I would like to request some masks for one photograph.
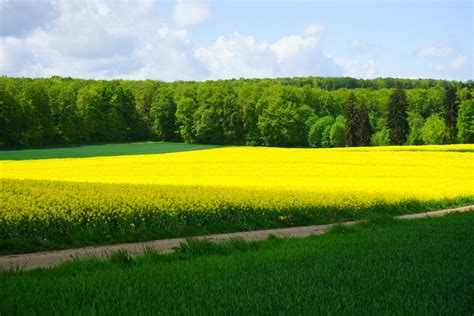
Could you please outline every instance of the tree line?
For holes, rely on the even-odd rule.
[[[473,81],[461,82],[426,79],[405,79],[383,78],[368,80],[349,78],[321,78],[317,77],[265,79],[249,79],[190,82],[179,81],[170,83],[148,80],[135,81],[121,80],[86,80],[56,77],[35,79],[0,77],[0,146],[5,147],[21,147],[51,145],[152,140],[181,141],[192,143],[252,145],[292,147],[330,147],[382,145],[465,143],[474,143],[474,120]]]

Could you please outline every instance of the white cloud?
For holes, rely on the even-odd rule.
[[[137,4],[132,2],[100,1],[57,0],[54,5],[59,15],[41,27],[29,32],[27,36],[14,38],[4,37],[1,41],[0,74],[19,76],[35,76],[42,77],[54,75],[88,78],[133,78],[137,79],[152,78],[165,80],[188,79],[202,79],[205,72],[193,56],[193,48],[185,30],[169,26],[156,16],[159,3],[147,1]]]
[[[211,16],[207,6],[193,2],[177,2],[175,10],[175,21],[167,24],[160,15],[162,11],[161,3],[149,0],[141,2],[105,0],[54,0],[55,17],[28,28],[28,32],[12,36],[0,36],[0,75],[39,77],[58,76],[101,79],[122,78],[128,79],[197,80],[248,77],[326,76],[338,76],[343,74],[343,67],[325,54],[322,45],[322,39],[325,32],[323,25],[312,24],[297,34],[291,34],[272,41],[258,38],[250,34],[232,33],[220,36],[210,45],[200,46],[189,37],[186,27],[203,22]],[[192,16],[185,18],[188,13]]]
[[[321,28],[317,28],[313,25],[310,25],[306,30],[303,35],[297,35],[287,36],[280,39],[271,45],[271,49],[277,57],[277,62],[281,63],[287,60],[305,52],[313,50],[318,46],[320,42],[323,29]]]
[[[467,70],[468,68],[469,60],[467,56],[463,55],[458,55],[453,58],[445,63],[431,64],[430,67],[433,70],[439,72],[449,72]]]
[[[376,67],[376,63],[374,59],[370,59],[365,62],[361,61],[358,59],[353,59],[333,58],[334,62],[338,65],[342,67],[344,71],[344,76],[348,76],[352,77],[368,79],[374,78],[378,75]]]
[[[455,50],[451,48],[447,47],[427,47],[419,49],[418,54],[419,57],[447,57],[452,56],[455,52]]]
[[[181,28],[186,28],[200,24],[211,19],[212,17],[212,12],[209,5],[191,0],[178,0],[174,8],[173,14],[173,18],[176,25]]]
[[[332,60],[324,55],[320,44],[323,28],[315,25],[310,25],[303,33],[280,38],[273,43],[258,39],[252,36],[236,33],[219,37],[210,47],[202,47],[195,50],[195,56],[208,71],[209,77],[213,79],[247,77],[262,77],[323,75],[339,75],[343,72]]]
[[[227,36],[221,36],[209,47],[205,48],[203,47],[196,49],[195,56],[208,71],[210,77],[215,79],[220,78],[257,77],[271,77],[275,75],[275,71],[273,63],[274,57],[267,42],[258,40],[251,36],[234,33]]]
[[[12,75],[19,76],[22,74],[18,71],[26,66],[28,67],[34,64],[34,59],[33,55],[30,51],[24,44],[22,40],[14,38],[9,37],[5,38],[0,38],[0,66],[1,74],[7,73]]]
[[[426,68],[440,76],[446,78],[472,78],[474,70],[472,67],[469,57],[461,51],[450,47],[427,47],[419,49],[418,56],[426,60]]]

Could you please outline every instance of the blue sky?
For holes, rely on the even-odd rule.
[[[181,0],[173,1],[133,0],[0,0],[0,74],[14,76],[47,77],[54,75],[101,79],[122,78],[127,79],[198,80],[249,77],[327,76],[430,78],[464,80],[473,79],[473,1],[407,1],[380,0],[376,1],[262,1],[211,1]]]

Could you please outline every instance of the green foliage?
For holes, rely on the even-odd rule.
[[[330,134],[332,126],[335,122],[334,118],[331,116],[324,116],[326,117],[319,118],[311,127],[309,131],[308,138],[308,142],[311,147],[331,147],[331,141]]]
[[[453,85],[449,84],[445,89],[444,102],[444,108],[446,131],[446,143],[455,143],[457,139],[457,122],[458,108],[458,104],[456,96],[457,88]]]
[[[24,145],[26,142],[22,126],[23,125],[22,118],[23,116],[22,109],[18,103],[12,95],[10,91],[8,91],[3,82],[0,82],[0,144],[7,146],[15,146]]]
[[[151,122],[150,112],[151,106],[155,92],[159,86],[159,82],[148,80],[143,81],[133,81],[126,84],[130,89],[135,99],[135,104],[137,119],[137,124],[136,139],[152,139]]]
[[[346,145],[349,147],[353,147],[357,145],[357,128],[358,130],[357,119],[356,104],[357,100],[354,93],[350,93],[347,100],[345,113],[346,119]]]
[[[368,109],[366,104],[367,100],[365,95],[362,95],[359,100],[356,98],[355,94],[351,92],[348,97],[346,103],[345,116],[346,114],[346,122],[345,126],[346,130],[346,137],[345,144],[350,147],[361,146],[369,146],[372,133],[372,125]],[[373,120],[375,112],[372,112]],[[360,105],[356,106],[358,102]]]
[[[406,142],[409,130],[408,122],[407,117],[407,111],[408,103],[405,91],[403,88],[401,83],[398,83],[395,89],[390,96],[388,107],[388,124],[390,144],[393,145],[401,145]]]
[[[439,115],[435,114],[429,117],[426,121],[424,125],[421,130],[421,135],[422,139],[425,144],[443,144],[446,138],[446,127],[444,122]]]
[[[80,90],[77,97],[77,104],[78,116],[80,121],[81,127],[79,131],[81,141],[85,142],[96,141],[107,141],[108,139],[106,121],[107,123],[105,109],[102,103],[101,92],[101,88],[97,86],[89,86]]]
[[[330,130],[330,142],[332,147],[344,147],[346,146],[345,127],[346,122],[345,118],[341,115],[336,118],[336,119]]]
[[[239,106],[237,100],[237,95],[235,91],[232,87],[228,86],[223,90],[219,91],[219,93],[214,93],[211,99],[215,105],[214,104],[214,109],[220,109],[221,111],[220,122],[223,132],[223,144],[237,144],[241,143],[244,133],[242,117],[242,110]],[[217,110],[218,114],[220,111]]]
[[[474,100],[463,100],[460,105],[458,119],[457,123],[458,133],[458,141],[461,143],[474,143]]]
[[[303,147],[308,145],[307,138],[309,128],[315,119],[314,111],[306,104],[301,105],[298,96],[291,90],[287,89],[283,89],[276,98],[267,108],[265,108],[260,116],[257,124],[261,135],[264,141],[267,146],[298,147]]]
[[[259,102],[260,96],[262,92],[259,87],[249,86],[243,86],[239,94],[238,98],[238,102],[242,110],[242,117],[244,133],[245,133],[244,139],[244,143],[248,145],[258,145],[262,143],[260,133],[258,126],[258,119],[260,114],[258,110],[262,108],[262,104]]]
[[[112,81],[104,87],[102,100],[106,105],[108,127],[110,135],[109,137],[115,140],[127,140],[136,139],[136,135],[138,130],[137,117],[135,106],[135,100],[131,90],[125,87],[118,81]]]
[[[410,130],[409,143],[420,143],[420,128],[407,128],[405,113],[421,116],[424,120],[433,114],[439,114],[448,121],[448,137],[456,136],[457,103],[448,100],[468,100],[471,96],[472,82],[463,83],[426,79],[420,80],[398,79],[398,88],[394,90],[397,80],[390,78],[363,80],[348,78],[314,78],[245,79],[198,82],[178,82],[168,83],[150,80],[138,81],[113,80],[109,81],[62,78],[38,79],[0,77],[0,147],[19,147],[106,142],[153,140],[182,140],[193,143],[236,144],[309,147],[308,138],[309,129],[315,122],[316,117],[345,115],[346,141],[337,143],[349,146],[366,145],[372,131],[378,134],[376,143],[384,143],[383,127],[378,124],[380,120],[386,120],[386,126],[393,134],[393,143],[404,143]],[[331,145],[330,130],[326,134],[325,146]],[[369,113],[370,130],[365,110]],[[406,110],[395,110],[402,105]],[[406,89],[406,99],[403,95],[402,89]]]
[[[220,85],[202,87],[199,97],[199,106],[196,112],[194,124],[194,130],[196,134],[196,141],[199,143],[222,144],[241,144],[244,133],[241,108],[239,109],[237,95],[232,86],[225,84]]]
[[[385,127],[384,127],[379,131],[378,131],[372,135],[371,140],[371,145],[376,146],[386,146],[390,145],[390,135],[389,130]]]
[[[76,104],[72,103],[75,98],[76,94],[75,90],[71,88],[65,89],[59,93],[55,108],[57,128],[61,131],[60,135],[62,143],[77,142],[96,142],[121,141],[137,139],[139,135],[139,122],[135,107],[135,100],[131,90],[126,87],[119,81],[111,81],[109,82],[98,82],[81,88],[77,93],[77,99]]]
[[[78,123],[78,116],[76,104],[77,96],[77,91],[69,86],[63,89],[60,89],[56,100],[52,104],[53,118],[53,122],[58,133],[59,141],[66,144],[78,142],[78,129],[80,129],[80,125]]]
[[[372,129],[367,108],[364,104],[360,109],[356,110],[356,120],[357,124],[356,135],[356,146],[369,146],[371,138],[372,133]]]
[[[23,94],[21,96],[21,102],[23,106],[26,120],[25,128],[26,130],[27,144],[32,145],[39,145],[43,143],[48,144],[52,143],[54,133],[51,116],[51,111],[49,103],[49,98],[45,86],[39,81],[33,80],[32,82],[24,86]]]
[[[407,142],[408,145],[422,145],[423,141],[421,133],[422,128],[424,124],[424,121],[422,116],[416,112],[412,112],[408,113],[408,119],[410,131]]]
[[[197,107],[196,102],[191,98],[187,97],[180,100],[177,105],[176,118],[180,133],[181,137],[185,142],[190,143],[194,142],[195,138],[195,134],[193,129],[194,123],[194,118]]]
[[[152,122],[152,130],[160,140],[168,141],[177,140],[176,130],[177,131],[175,119],[177,108],[174,98],[174,93],[172,89],[168,88],[163,88],[156,91],[150,110],[150,115]]]

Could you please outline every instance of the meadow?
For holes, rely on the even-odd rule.
[[[204,150],[141,155],[127,155],[103,157],[19,160],[1,160],[2,209],[0,216],[0,254],[72,247],[93,244],[143,240],[221,232],[326,223],[367,218],[376,214],[395,215],[474,203],[473,173],[474,145],[447,145],[439,146],[369,147],[351,148],[316,149],[247,147],[224,147]]]
[[[177,249],[177,253],[162,255],[151,252],[143,256],[129,256],[124,253],[116,253],[107,260],[72,261],[56,268],[25,271],[0,272],[0,314],[42,314],[46,311],[52,314],[151,314],[177,315],[236,314],[344,314],[355,315],[370,314],[473,315],[474,275],[472,269],[474,259],[474,243],[472,238],[465,238],[473,235],[474,212],[444,216],[411,221],[380,220],[350,228],[339,226],[329,234],[301,239],[270,239],[260,242],[233,241],[223,244],[191,241]]]
[[[11,149],[4,149],[0,150],[0,160],[20,160],[39,159],[62,158],[78,158],[104,156],[156,154],[163,153],[189,151],[214,148],[219,146],[211,145],[165,142],[156,142],[148,141],[146,142],[121,143],[85,145],[55,146],[35,148]]]

